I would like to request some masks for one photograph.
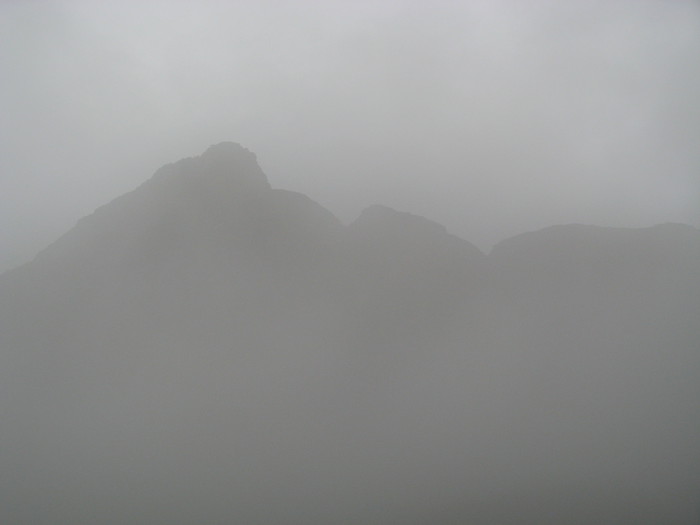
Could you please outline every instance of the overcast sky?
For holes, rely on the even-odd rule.
[[[700,225],[700,3],[680,0],[560,1],[380,1],[98,2],[1,0],[0,6],[0,271],[24,262],[95,208],[142,183],[162,164],[201,153],[208,145],[231,139],[255,151],[273,186],[305,192],[349,223],[364,206],[377,202],[434,219],[485,249],[507,236],[553,224],[577,222],[616,226],[643,226],[670,221]]]

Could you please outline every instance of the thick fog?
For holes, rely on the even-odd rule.
[[[365,524],[370,525],[697,525],[700,521],[700,154],[696,144],[700,129],[700,7],[692,2],[510,2],[0,2],[1,62],[0,105],[0,283],[0,523],[11,525]]]
[[[481,1],[459,2],[382,1],[378,2],[90,2],[0,2],[0,70],[0,270],[25,261],[102,203],[136,186],[161,165],[227,139],[242,143],[257,153],[273,184],[309,194],[349,223],[366,206],[378,202],[429,217],[484,248],[513,234],[553,224],[577,222],[614,226],[645,226],[668,221],[700,224],[698,193],[700,117],[700,7],[693,1]]]
[[[370,206],[348,227],[304,194],[272,187],[251,152],[234,143],[220,143],[200,155],[164,166],[140,187],[97,209],[30,263],[0,276],[0,517],[4,523],[65,524],[313,523],[498,524],[695,525],[700,494],[700,331],[700,230],[677,223],[636,230],[575,225],[548,228],[500,242],[489,256],[435,222],[383,206]]]

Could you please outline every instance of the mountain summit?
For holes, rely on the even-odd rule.
[[[208,148],[200,157],[187,158],[165,166],[157,171],[154,178],[160,179],[166,177],[170,178],[189,179],[193,183],[196,178],[198,183],[202,182],[213,185],[220,191],[256,191],[270,189],[270,185],[266,176],[258,165],[256,155],[237,143],[229,142],[223,142]]]

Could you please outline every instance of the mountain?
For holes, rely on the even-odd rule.
[[[557,226],[506,240],[487,255],[430,220],[374,205],[347,226],[305,195],[271,187],[253,153],[234,143],[221,143],[196,156],[162,167],[144,185],[98,209],[29,263],[0,277],[0,518],[7,524],[351,523],[598,524],[692,523],[700,492],[700,329],[700,230],[672,224],[634,230],[575,225]]]

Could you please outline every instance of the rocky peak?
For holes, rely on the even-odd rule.
[[[195,184],[199,186],[203,183],[217,191],[230,192],[242,192],[267,190],[271,188],[266,176],[258,165],[256,155],[239,144],[232,142],[223,142],[209,147],[203,154],[198,157],[187,158],[165,166],[158,170],[154,176],[154,180],[173,179],[179,179],[188,184]]]

